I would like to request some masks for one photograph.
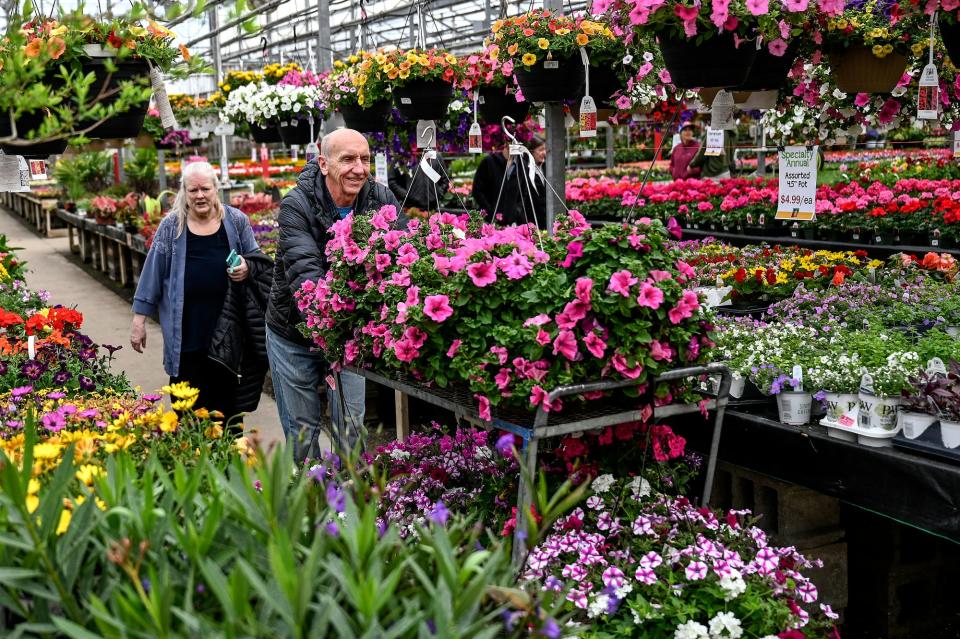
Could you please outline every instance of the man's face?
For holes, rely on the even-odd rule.
[[[681,141],[685,143],[691,141],[693,138],[693,130],[688,127],[681,130],[680,135]]]
[[[321,172],[325,175],[327,186],[334,198],[354,199],[370,176],[370,164],[371,158],[368,143],[364,137],[359,135],[338,139],[331,147],[329,157],[320,156],[318,160]]]

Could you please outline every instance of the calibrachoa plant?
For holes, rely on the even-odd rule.
[[[390,51],[384,54],[385,60],[382,66],[393,86],[403,86],[414,80],[423,79],[439,79],[452,84],[457,84],[463,78],[463,69],[460,61],[452,54],[440,49],[421,50],[417,49],[411,49],[404,51],[398,50]]]
[[[615,69],[623,64],[622,60],[626,52],[622,44],[606,24],[590,19],[569,17],[538,9],[521,15],[498,20],[492,27],[494,45],[498,47],[496,57],[505,63],[512,61],[514,68],[530,68],[539,61],[550,59],[564,59],[579,55],[577,50],[582,47],[587,51],[591,62],[613,64]]]
[[[502,405],[560,411],[561,401],[548,402],[547,393],[560,385],[601,379],[634,381],[633,393],[648,388],[648,382],[659,373],[677,365],[699,362],[711,347],[712,324],[691,287],[696,272],[666,245],[670,230],[679,234],[677,227],[643,217],[633,224],[593,229],[575,210],[555,224],[554,236],[538,235],[530,226],[498,228],[466,215],[437,214],[425,221],[411,220],[405,229],[395,229],[396,211],[388,206],[373,214],[349,216],[335,225],[325,251],[330,265],[323,280],[306,283],[296,297],[307,322],[301,328],[332,362],[371,368],[390,374],[398,371],[435,385],[464,384],[474,393],[482,418],[491,419],[491,406]]]
[[[642,636],[651,639],[775,639],[792,630],[803,629],[796,635],[811,638],[835,636],[832,621],[838,618],[828,605],[817,603],[818,589],[802,572],[821,565],[819,561],[811,561],[791,547],[772,546],[763,531],[751,525],[748,511],[717,512],[694,506],[688,499],[656,493],[641,477],[615,479],[611,474],[594,478],[586,505],[556,522],[550,535],[530,552],[523,578],[547,590],[566,592],[567,610],[574,614],[571,631],[576,637],[587,638]]]

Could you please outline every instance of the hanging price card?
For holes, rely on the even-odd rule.
[[[939,104],[940,100],[939,91],[939,81],[936,66],[932,64],[928,64],[924,67],[919,84],[917,103],[917,119],[924,120],[935,120],[939,119]]]
[[[481,128],[478,122],[474,121],[470,128],[468,136],[468,152],[474,154],[479,154],[483,153],[482,142],[482,133]]]
[[[779,153],[779,181],[778,204],[776,219],[800,221],[811,221],[815,220],[818,146],[787,146]]]
[[[581,47],[580,50],[581,57],[585,70],[585,94],[581,101],[579,115],[579,138],[592,138],[597,136],[597,110],[594,99],[590,96],[590,72],[589,59],[585,48]]]
[[[707,144],[703,155],[710,156],[719,156],[723,154],[724,146],[724,130],[720,129],[708,128],[707,133]]]
[[[717,92],[711,107],[711,123],[710,128],[719,129],[730,129],[734,128],[734,116],[735,103],[732,93],[722,89]]]
[[[381,152],[375,155],[375,180],[379,183],[385,186],[388,185],[388,179],[387,158],[386,153]]]
[[[960,156],[960,131],[953,131],[953,156],[956,157]]]
[[[29,160],[29,166],[32,180],[47,180],[46,164],[46,160]]]

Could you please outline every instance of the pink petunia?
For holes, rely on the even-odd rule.
[[[768,44],[768,49],[771,54],[778,57],[782,57],[785,53],[787,49],[787,45],[785,41],[781,38],[777,38]]]
[[[666,280],[671,280],[673,276],[670,272],[661,270],[654,269],[649,272],[650,277],[654,282],[658,282]]]
[[[485,396],[480,394],[475,394],[474,397],[478,402],[478,412],[480,418],[486,421],[492,421],[491,407],[489,399]]]
[[[688,264],[682,260],[678,260],[676,263],[676,267],[685,278],[689,279],[693,279],[696,277],[696,273],[694,269]]]
[[[572,332],[568,330],[561,330],[553,343],[553,353],[561,355],[571,361],[575,361],[579,356],[576,338]]]
[[[474,284],[478,287],[482,288],[494,283],[497,279],[496,270],[493,264],[484,262],[470,264],[467,268],[467,272]]]
[[[769,11],[769,0],[747,0],[746,5],[751,14],[755,16],[766,15]]]
[[[661,305],[664,299],[663,291],[657,287],[644,281],[641,285],[639,294],[637,298],[638,305],[649,308],[656,311]]]
[[[391,255],[387,254],[380,253],[375,256],[375,267],[378,272],[382,272],[391,265],[392,260]]]
[[[673,356],[673,351],[669,344],[665,344],[657,340],[652,340],[650,344],[650,352],[653,359],[657,361],[663,361],[670,362]]]
[[[535,340],[539,345],[543,346],[548,344],[553,340],[550,334],[542,329],[539,329]]]
[[[549,316],[545,314],[540,314],[526,320],[523,324],[524,327],[535,326],[542,326],[546,324],[552,322]]]
[[[606,292],[619,294],[625,297],[629,297],[631,293],[629,289],[639,281],[629,270],[624,269],[616,272],[611,275]]]
[[[591,331],[583,339],[584,344],[589,352],[595,357],[602,358],[607,345],[601,338]]]
[[[458,339],[452,342],[446,354],[450,358],[454,357],[458,351],[463,341]]]
[[[590,277],[581,277],[577,279],[575,286],[575,295],[577,299],[587,305],[590,305],[590,299],[594,282]]]
[[[501,392],[505,390],[508,386],[510,382],[511,378],[511,373],[510,369],[506,368],[501,368],[494,378],[495,383],[497,384],[498,388]]]
[[[642,365],[638,363],[634,366],[629,366],[624,356],[618,353],[611,358],[611,362],[616,370],[628,379],[636,379],[641,375],[644,369]]]
[[[583,256],[583,252],[582,250],[583,246],[582,242],[576,241],[572,241],[567,246],[567,254],[561,265],[565,268],[570,268],[576,260]]]
[[[424,302],[424,314],[430,318],[437,322],[443,322],[453,314],[453,310],[450,305],[448,295],[435,295],[427,296]]]
[[[703,562],[699,561],[693,561],[685,567],[685,573],[688,580],[695,581],[704,579],[707,575],[708,569],[707,565]]]

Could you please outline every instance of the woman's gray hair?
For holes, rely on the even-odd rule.
[[[188,210],[187,209],[187,178],[197,176],[210,178],[215,192],[213,206],[217,219],[222,221],[225,213],[224,207],[220,201],[219,194],[221,186],[217,171],[210,163],[201,161],[188,163],[183,170],[180,179],[180,186],[173,204],[173,210],[177,217],[177,238],[181,235],[186,227]]]

